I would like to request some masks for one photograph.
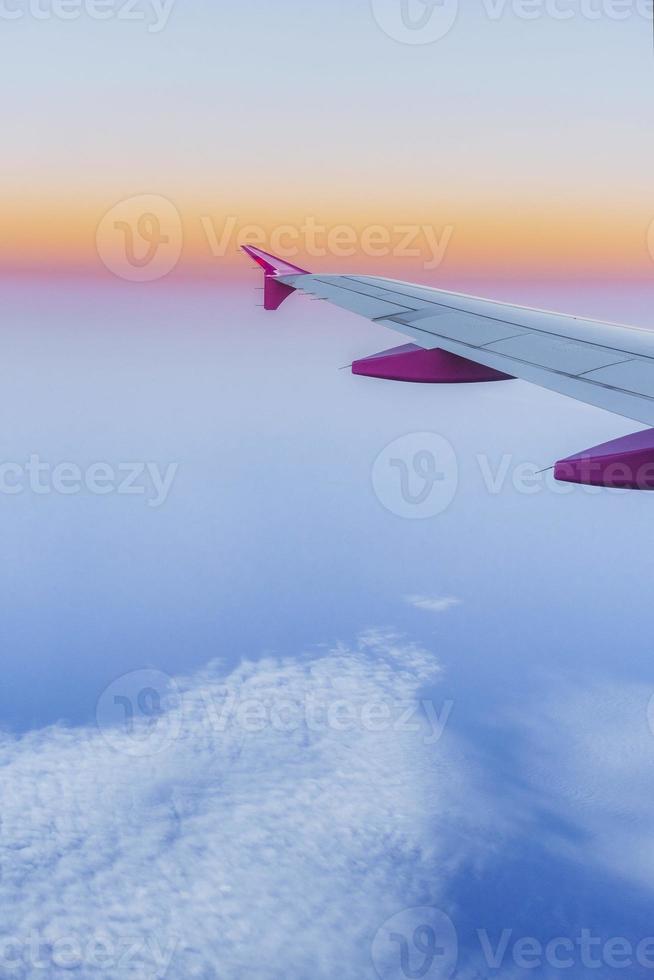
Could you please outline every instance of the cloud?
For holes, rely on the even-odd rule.
[[[0,903],[0,975],[24,979],[77,975],[82,978],[234,978],[250,974],[265,980],[300,977],[372,980],[371,943],[382,923],[408,908],[437,905],[461,928],[472,914],[474,926],[488,930],[495,945],[505,926],[531,936],[532,912],[523,910],[520,876],[515,896],[506,887],[506,869],[520,869],[526,838],[533,858],[567,862],[592,876],[593,867],[648,889],[654,865],[650,840],[654,740],[647,725],[648,691],[639,685],[556,683],[556,693],[503,716],[516,729],[512,747],[521,778],[498,793],[494,768],[458,738],[453,725],[434,743],[430,714],[419,710],[426,691],[438,692],[442,671],[432,652],[387,632],[370,630],[351,646],[341,645],[300,660],[267,658],[227,672],[217,663],[173,683],[179,697],[166,716],[165,738],[153,741],[157,754],[134,753],[134,734],[122,728],[50,728],[18,739],[0,734]],[[485,969],[478,942],[461,932],[460,980],[471,980]],[[544,873],[539,887],[557,889],[561,878]],[[501,975],[518,976],[508,959]],[[490,871],[489,890],[474,898]],[[576,936],[576,919],[565,926]]]
[[[455,597],[430,597],[415,595],[404,597],[407,603],[415,608],[425,611],[440,614],[447,612],[452,609],[463,604],[463,600]]]
[[[0,790],[2,794],[0,900],[4,911],[0,935],[0,973],[11,960],[11,977],[70,976],[63,966],[76,967],[76,976],[199,978],[255,975],[264,980],[287,977],[373,977],[369,944],[384,919],[407,907],[438,903],[453,868],[468,855],[474,834],[466,830],[472,791],[461,754],[450,731],[437,745],[428,744],[425,717],[414,711],[421,688],[436,681],[440,668],[430,652],[391,635],[370,631],[352,648],[340,646],[303,661],[270,659],[241,665],[229,675],[216,663],[192,677],[175,679],[181,698],[171,730],[176,736],[155,756],[129,754],[130,732],[53,728],[16,738],[0,735]]]

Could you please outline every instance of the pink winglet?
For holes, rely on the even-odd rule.
[[[608,442],[556,463],[555,470],[555,478],[559,481],[593,486],[654,491],[654,429],[649,429]]]
[[[464,358],[439,349],[426,350],[413,344],[408,344],[353,362],[352,373],[357,375],[388,380],[419,383],[468,383],[510,380],[509,376]]]
[[[278,309],[284,301],[289,296],[295,291],[294,287],[277,281],[279,276],[307,274],[307,270],[301,268],[276,257],[254,246],[243,245],[242,249],[247,254],[264,270],[264,309],[272,311]]]
[[[277,275],[308,274],[308,271],[283,260],[254,246],[247,245],[243,245],[242,248],[256,263],[262,267],[267,274]]]
[[[266,275],[264,278],[264,309],[268,311],[273,311],[278,309],[281,305],[295,290],[294,288],[279,282],[274,276]]]

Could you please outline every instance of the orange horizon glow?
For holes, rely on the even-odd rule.
[[[367,273],[435,280],[443,277],[528,278],[647,280],[654,279],[654,232],[647,217],[635,208],[607,213],[598,207],[537,206],[516,201],[513,208],[440,203],[420,209],[390,204],[350,209],[344,204],[307,215],[294,207],[279,208],[274,216],[252,207],[225,211],[196,204],[178,207],[183,229],[175,275],[192,278],[223,276],[241,277],[248,265],[238,246],[249,241],[302,266],[319,271],[356,269]],[[105,202],[72,207],[46,200],[27,209],[4,205],[0,246],[0,274],[61,273],[92,275],[106,273],[96,246],[97,229],[108,208]]]

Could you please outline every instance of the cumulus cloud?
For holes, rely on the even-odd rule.
[[[410,605],[417,609],[438,614],[444,613],[463,604],[463,600],[455,597],[430,597],[417,595],[405,596],[405,601]]]
[[[362,636],[354,648],[336,647],[304,661],[271,659],[243,664],[227,675],[218,663],[191,677],[176,679],[179,698],[168,711],[174,715],[171,740],[154,743],[158,753],[133,752],[134,731],[50,728],[18,739],[0,735],[1,827],[2,972],[20,979],[74,974],[81,977],[257,978],[362,978],[375,976],[370,959],[371,940],[383,921],[403,908],[440,902],[449,874],[469,852],[474,834],[466,829],[473,791],[452,733],[432,745],[428,717],[418,709],[421,691],[437,679],[439,668],[430,652],[374,630]]]

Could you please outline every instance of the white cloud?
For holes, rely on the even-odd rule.
[[[405,601],[413,607],[421,610],[438,614],[444,613],[454,608],[463,604],[463,600],[455,597],[430,597],[415,595],[405,597]]]
[[[76,976],[197,978],[255,976],[259,978],[370,978],[370,942],[381,922],[404,907],[439,902],[441,888],[470,849],[469,814],[475,810],[462,759],[451,732],[436,746],[426,743],[423,718],[406,730],[394,722],[439,670],[431,653],[388,635],[370,631],[353,649],[340,647],[303,662],[271,660],[243,664],[226,677],[217,664],[178,683],[184,694],[176,739],[159,755],[135,758],[112,747],[96,729],[48,729],[16,739],[0,735],[0,791],[2,795],[0,900],[3,909],[0,942],[12,936],[15,943],[0,950],[0,967],[12,959],[11,977],[26,978],[60,975],[57,964],[78,965]],[[303,722],[290,731],[268,723],[259,731],[249,730],[236,710],[223,711],[229,695],[237,705],[295,706]],[[332,705],[344,702],[356,722],[344,730],[324,723],[306,724],[306,704]],[[360,721],[371,704],[386,704],[394,723],[376,729]]]

